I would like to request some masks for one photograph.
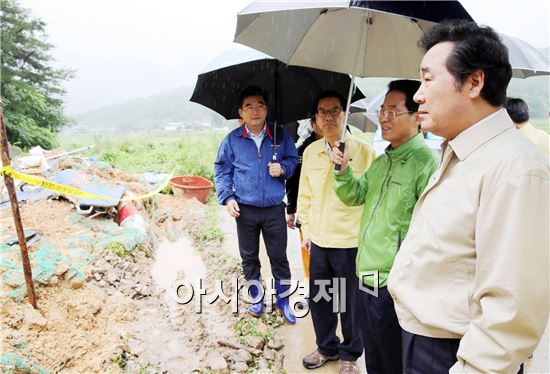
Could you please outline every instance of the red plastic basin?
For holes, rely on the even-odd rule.
[[[187,199],[195,198],[205,204],[214,184],[207,179],[199,176],[177,176],[170,179],[170,184],[175,197]]]

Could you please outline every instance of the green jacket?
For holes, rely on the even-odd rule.
[[[340,200],[348,206],[365,205],[360,224],[358,251],[356,261],[357,276],[369,287],[385,287],[395,257],[408,230],[414,206],[438,165],[437,155],[425,145],[423,135],[419,133],[394,150],[390,146],[376,159],[368,170],[359,179],[355,179],[349,166],[344,172],[335,175],[333,187]]]

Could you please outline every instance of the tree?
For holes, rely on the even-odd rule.
[[[56,144],[56,133],[70,121],[63,113],[62,98],[65,92],[61,85],[66,80],[72,77],[73,71],[61,68],[55,68],[51,65],[53,61],[50,51],[53,46],[47,42],[47,36],[45,30],[46,25],[42,20],[32,17],[29,11],[19,6],[16,0],[0,0],[1,8],[1,34],[0,38],[1,54],[1,95],[4,105],[4,118],[6,123],[9,142],[22,148],[27,148],[38,145],[46,149],[52,149]]]

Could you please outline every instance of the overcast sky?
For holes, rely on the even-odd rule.
[[[47,23],[48,39],[56,47],[53,52],[57,65],[77,70],[75,78],[65,84],[67,92],[65,99],[67,114],[75,114],[133,98],[143,97],[192,84],[198,75],[209,62],[222,52],[239,45],[232,43],[236,24],[236,13],[245,7],[250,0],[40,0],[19,0],[20,4]],[[476,21],[491,26],[500,32],[520,38],[537,47],[550,47],[550,2],[546,0],[513,1],[509,0],[468,0],[461,2]]]

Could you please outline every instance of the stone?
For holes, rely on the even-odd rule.
[[[101,274],[97,272],[95,272],[94,274],[93,272],[94,279],[99,282],[102,278]]]
[[[125,350],[133,355],[137,356],[139,357],[145,350],[145,349],[142,342],[134,338],[130,338],[127,343],[127,346]]]
[[[173,214],[172,216],[172,220],[175,221],[179,221],[183,218],[182,215],[177,214]]]
[[[107,282],[111,284],[115,284],[118,280],[118,274],[113,271],[109,273],[108,272],[106,279],[107,277]]]
[[[47,321],[41,313],[30,306],[29,307],[25,309],[24,316],[24,318],[25,322],[31,326],[36,327],[44,327],[47,325]]]
[[[236,362],[233,368],[234,372],[241,373],[245,373],[248,369],[248,365],[244,362]]]
[[[86,282],[86,278],[84,277],[73,277],[70,282],[71,288],[74,289],[78,289],[82,287],[85,283]]]
[[[16,315],[8,321],[8,326],[9,326],[14,329],[18,330],[20,327],[23,321],[23,317],[19,315]]]
[[[234,353],[232,357],[233,361],[238,362],[242,362],[247,363],[252,362],[252,355],[247,351],[243,349],[239,349]]]
[[[222,355],[224,359],[229,360],[231,357],[233,353],[233,351],[229,349],[224,349],[223,351],[222,349],[221,355]]]
[[[210,368],[212,371],[217,372],[222,371],[227,369],[227,363],[223,356],[218,352],[216,351],[209,351],[207,355],[205,360],[206,364],[206,367]]]
[[[268,330],[270,330],[268,325],[262,322],[260,322],[256,328],[257,333],[261,336],[266,336],[270,331]]]
[[[261,350],[264,346],[265,342],[264,338],[260,336],[255,336],[249,335],[245,337],[245,344],[255,349]]]
[[[263,359],[259,359],[257,362],[258,368],[258,372],[261,373],[271,373],[270,368],[268,362]]]
[[[151,292],[150,288],[146,285],[144,285],[140,291],[140,294],[144,296],[151,296]]]
[[[270,361],[274,361],[275,359],[275,357],[276,351],[270,349],[266,346],[265,348],[264,346],[263,357],[266,359]]]
[[[267,344],[268,348],[275,349],[273,350],[278,350],[282,348],[283,347],[283,343],[281,338],[277,335],[275,335],[273,339],[274,340],[269,340]]]
[[[54,273],[54,275],[59,276],[61,276],[67,272],[70,268],[69,264],[65,263],[66,262],[59,261]]]

